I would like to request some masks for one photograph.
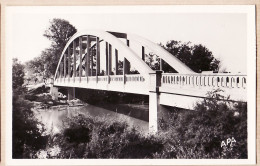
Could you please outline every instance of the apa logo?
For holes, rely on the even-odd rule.
[[[222,141],[221,143],[221,147],[224,147],[230,145],[232,148],[236,142],[236,139],[235,141],[234,137],[230,138],[229,137],[226,141]]]

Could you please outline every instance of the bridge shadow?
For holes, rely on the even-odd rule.
[[[149,118],[149,96],[147,95],[143,95],[126,93],[109,91],[80,88],[75,88],[75,97],[80,100],[89,104],[109,110],[115,112],[129,116],[135,118],[146,121],[148,122]],[[69,94],[68,93],[66,88],[62,88],[58,90],[65,95]]]

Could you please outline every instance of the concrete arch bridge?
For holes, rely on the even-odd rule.
[[[55,75],[52,90],[54,97],[58,87],[65,87],[69,89],[68,99],[75,97],[75,88],[82,88],[121,92],[138,94],[149,95],[149,126],[152,131],[157,131],[157,113],[161,105],[177,107],[188,109],[192,109],[195,102],[202,100],[207,96],[207,92],[220,88],[225,91],[225,94],[230,94],[230,101],[241,101],[246,102],[247,98],[246,83],[247,76],[243,74],[209,73],[195,73],[188,67],[179,60],[157,44],[145,38],[132,34],[95,30],[83,30],[72,36],[66,45],[61,55]],[[179,73],[166,73],[162,70],[156,71],[152,70],[145,62],[145,52],[148,50],[159,56],[161,62],[166,62],[174,69]],[[130,69],[134,67],[138,74],[132,74]],[[102,62],[106,68],[101,71]],[[136,47],[132,47],[130,43],[135,43]],[[123,63],[120,63],[119,58],[121,58]],[[163,69],[161,64],[160,69]]]

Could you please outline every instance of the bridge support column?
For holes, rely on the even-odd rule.
[[[108,42],[106,42],[106,46],[105,51],[106,55],[105,53],[106,57],[106,75],[108,75],[108,55],[109,57],[108,52]]]
[[[50,89],[50,95],[51,95],[53,100],[58,100],[58,87],[54,87],[53,83],[54,85],[54,80],[55,79],[51,78]]]
[[[50,93],[52,97],[53,100],[58,100],[58,87],[51,86],[50,89]]]
[[[130,73],[130,62],[125,58],[124,57],[123,66],[123,75],[124,83],[126,83],[126,76],[125,75]],[[128,40],[126,40],[128,48],[129,46],[130,48],[130,41]]]
[[[73,44],[73,82],[75,82],[76,72],[76,43],[74,39]]]
[[[118,51],[119,50],[115,49],[115,75],[116,75],[120,74],[118,72]]]
[[[108,53],[108,85],[110,82],[110,78],[112,67],[112,48],[111,44],[109,44]]]
[[[161,81],[162,71],[155,71],[155,73],[150,73],[150,80],[149,97],[149,132],[154,133],[156,133],[158,130],[158,112],[160,105],[159,92],[159,88],[161,85]]]
[[[100,48],[99,37],[96,37],[96,82],[98,82],[98,77],[100,73]]]
[[[82,37],[79,37],[79,51],[80,49],[79,54],[80,63],[79,66],[79,75],[80,81],[81,83],[82,71],[82,51],[83,53],[82,48]]]
[[[163,60],[164,59],[160,58],[160,70],[163,71]]]
[[[90,43],[91,45],[90,41],[90,37],[88,34],[87,39],[87,55],[85,55],[85,70],[86,74],[84,75],[87,77],[87,81],[88,83],[88,78],[90,74],[89,69],[90,71]]]
[[[68,100],[71,100],[75,98],[75,88],[73,87],[69,87],[68,90],[68,95],[67,96]]]
[[[64,81],[65,83],[66,75],[66,54],[64,54],[64,59],[63,57],[64,61],[64,67],[63,65],[64,71]]]
[[[70,46],[68,46],[68,81],[70,81],[71,73],[71,53]]]

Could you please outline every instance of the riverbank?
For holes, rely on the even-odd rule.
[[[55,124],[50,123],[50,126],[53,130],[47,134],[45,129],[37,130],[38,137],[45,141],[35,142],[42,146],[37,146],[36,150],[24,151],[29,154],[26,158],[60,158],[64,159],[73,158],[123,158],[121,159],[132,158],[140,159],[149,158],[163,158],[161,159],[176,158],[192,159],[199,158],[247,158],[247,107],[246,103],[239,103],[231,108],[226,100],[219,104],[215,99],[208,99],[196,105],[195,110],[189,110],[171,109],[167,120],[163,119],[159,119],[159,132],[155,134],[145,134],[135,127],[128,124],[126,120],[116,117],[112,119],[106,114],[102,117],[98,115],[94,116],[88,113],[84,115],[82,107],[69,107],[67,102],[62,102],[52,103],[48,95],[42,95],[45,91],[38,94],[32,94],[37,96],[38,105],[46,105],[50,107],[38,107],[42,113],[52,113],[60,116],[64,116],[63,120],[57,119],[56,121],[62,123],[62,126],[57,133],[54,128]],[[129,102],[128,106],[132,109],[146,109],[146,105],[141,103],[142,108],[137,105],[132,105]],[[97,114],[99,111],[95,110],[93,105],[89,105],[92,114]],[[23,103],[18,105],[14,102],[16,110],[23,109]],[[51,116],[45,116],[46,121],[51,121]],[[42,123],[34,121],[36,127]],[[112,112],[115,114],[125,116],[125,115]],[[110,108],[115,109],[115,107],[110,105]],[[100,108],[102,113],[105,108]],[[56,110],[48,110],[53,107]],[[48,126],[42,126],[43,129]],[[62,104],[53,106],[58,103]],[[29,108],[36,109],[33,107],[27,107]]]

